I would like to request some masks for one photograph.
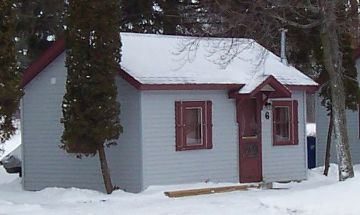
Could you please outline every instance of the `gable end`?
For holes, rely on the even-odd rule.
[[[23,88],[35,77],[53,61],[57,57],[65,50],[65,40],[63,39],[59,39],[52,44],[51,47],[46,50],[42,55],[32,62],[28,68],[23,72],[21,83],[21,88]]]

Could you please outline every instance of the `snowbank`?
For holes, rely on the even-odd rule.
[[[111,196],[96,191],[73,188],[48,188],[37,192],[23,191],[21,185],[21,181],[16,174],[7,174],[4,169],[0,167],[0,214],[34,214],[38,215],[53,214],[63,215],[68,214],[112,214],[116,213],[127,214],[147,214],[151,215],[166,214],[186,215],[195,214],[213,215],[218,214],[233,214],[280,215],[295,214],[310,215],[314,214],[321,215],[336,215],[340,214],[355,215],[360,214],[360,208],[357,204],[360,188],[360,178],[355,178],[339,183],[337,179],[338,174],[337,166],[333,164],[330,169],[328,178],[322,175],[323,168],[316,168],[308,172],[308,180],[298,183],[274,184],[274,187],[281,189],[263,190],[254,189],[247,191],[188,197],[173,199],[166,197],[162,192],[185,189],[232,185],[228,184],[203,183],[167,186],[153,186],[139,194],[126,193],[122,191],[115,191]],[[1,158],[20,145],[20,133],[17,133],[12,139],[5,144],[5,153]],[[309,136],[315,131],[315,124],[307,124]],[[355,169],[355,174],[360,176],[360,164]]]
[[[360,214],[360,206],[356,205],[360,190],[360,177],[341,182],[337,182],[337,165],[331,165],[329,177],[322,176],[322,167],[309,171],[309,180],[298,183],[275,184],[274,187],[284,189],[260,190],[256,189],[245,191],[179,198],[169,198],[164,195],[164,191],[212,186],[217,184],[200,184],[165,186],[153,186],[141,193],[137,194],[126,193],[122,191],[115,191],[111,196],[95,191],[72,188],[48,188],[38,192],[22,191],[19,179],[14,175],[9,175],[0,170],[0,214],[34,214],[38,215],[53,214],[124,214],[139,215],[147,214],[151,215],[166,214],[186,215],[195,214],[213,215],[218,214],[232,214],[281,215],[294,214],[308,215],[317,214],[336,215],[340,214],[355,215]],[[360,174],[360,166],[355,166],[356,174]]]
[[[329,215],[360,214],[360,208],[358,204],[357,205],[360,191],[360,178],[355,178],[347,180],[344,182],[338,182],[337,179],[338,172],[337,171],[337,166],[333,165],[331,167],[330,177],[321,176],[322,168],[317,168],[310,172],[309,177],[309,181],[304,182],[294,186],[290,191],[283,195],[262,198],[261,201],[266,205],[273,208],[276,208],[283,212],[290,211],[302,214],[324,214]],[[360,175],[360,166],[355,166],[355,174]],[[312,189],[303,189],[307,186]]]

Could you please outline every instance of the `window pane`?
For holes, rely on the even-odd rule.
[[[241,113],[240,111],[241,117],[241,125],[240,123],[241,129],[241,136],[244,137],[256,137],[257,135],[257,107],[256,100],[254,99],[250,99],[246,101],[246,105],[243,105],[241,108]]]
[[[275,120],[274,118],[275,124],[275,137],[276,141],[286,141],[290,140],[290,127],[289,108],[287,107],[276,107],[275,110]]]
[[[202,136],[201,115],[202,109],[200,108],[186,108],[185,111],[185,119],[186,127],[185,125],[186,139],[186,144],[189,145],[197,145],[202,144]]]

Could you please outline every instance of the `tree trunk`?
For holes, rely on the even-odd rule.
[[[342,77],[343,74],[342,57],[339,46],[339,40],[337,32],[337,27],[335,10],[336,6],[336,1],[325,1],[321,11],[323,20],[321,27],[321,39],[323,47],[323,56],[325,67],[329,75],[330,82],[332,107],[331,111],[333,115],[332,119],[333,123],[334,134],[333,136],[336,147],[339,172],[339,180],[343,181],[354,176],[354,174],[349,147],[348,137],[346,125],[345,98],[344,85]]]
[[[102,146],[102,147],[98,149],[98,151],[100,162],[103,179],[105,187],[107,194],[111,194],[113,190],[113,186],[111,180],[110,173],[108,167],[106,156],[104,148],[104,146]]]
[[[327,140],[326,149],[325,160],[325,164],[324,173],[322,173],[326,176],[328,176],[328,173],[330,165],[330,158],[331,146],[333,130],[333,117],[331,111],[330,112],[330,118],[328,130]]]

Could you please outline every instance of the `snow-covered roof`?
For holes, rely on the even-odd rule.
[[[164,89],[229,89],[234,90],[235,88],[240,89],[240,94],[250,93],[266,80],[270,77],[286,87],[292,87],[292,89],[305,90],[312,92],[317,89],[317,83],[293,67],[282,63],[279,57],[264,48],[253,40],[249,39],[211,38],[200,38],[181,36],[158,35],[150,34],[126,33],[121,33],[122,51],[121,69],[119,73],[122,77],[139,90]],[[59,39],[27,68],[23,73],[21,87],[24,87],[58,56],[65,51],[65,43],[64,39]]]
[[[271,75],[275,77],[279,82],[285,85],[310,86],[315,86],[318,84],[292,66],[286,65],[280,61],[280,58],[257,43],[250,39],[210,38],[199,38],[180,36],[128,33],[121,33],[122,47],[122,58],[121,67],[132,77],[142,84],[245,84],[242,91],[247,92],[252,90],[267,77]],[[224,66],[224,62],[233,56],[236,57]]]

